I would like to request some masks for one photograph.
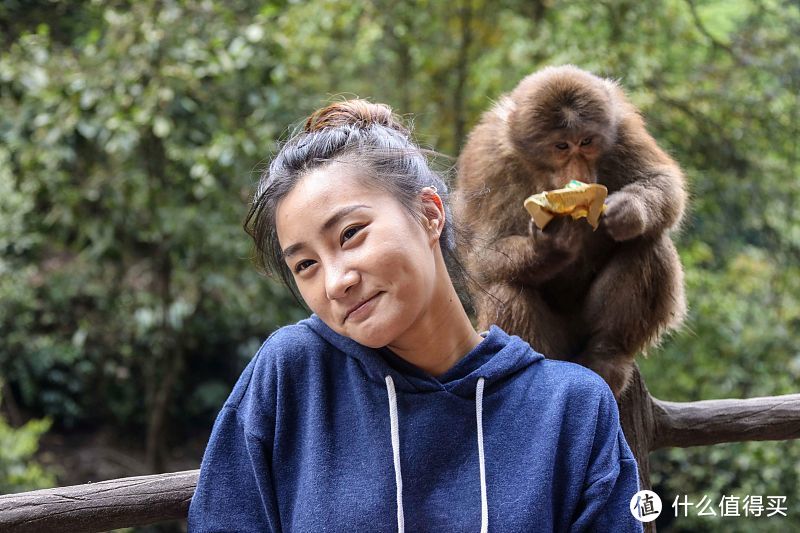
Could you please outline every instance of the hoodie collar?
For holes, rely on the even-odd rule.
[[[474,398],[478,379],[483,376],[487,385],[486,396],[495,389],[494,385],[503,381],[518,371],[545,358],[519,337],[507,334],[497,326],[492,325],[482,341],[462,358],[449,370],[437,378],[403,359],[386,348],[374,349],[366,347],[347,337],[340,335],[327,326],[315,313],[298,324],[308,327],[342,353],[357,360],[371,380],[384,384],[387,375],[392,376],[396,389],[408,392],[427,392],[446,391],[465,398]]]

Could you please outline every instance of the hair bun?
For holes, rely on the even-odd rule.
[[[335,103],[317,110],[310,115],[306,121],[304,130],[308,133],[315,132],[326,128],[347,125],[351,125],[361,128],[367,128],[375,124],[387,127],[408,135],[409,131],[402,123],[401,119],[395,115],[390,107],[384,104],[377,104],[361,99],[352,99]]]

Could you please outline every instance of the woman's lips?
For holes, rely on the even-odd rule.
[[[378,293],[355,308],[347,314],[344,321],[359,321],[367,317],[376,304],[377,298],[384,293],[380,292]]]

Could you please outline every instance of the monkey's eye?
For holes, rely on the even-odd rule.
[[[555,145],[557,149],[561,150],[565,150],[569,147],[567,143],[565,142],[560,142],[562,143],[558,143]]]
[[[592,143],[592,138],[590,137],[586,137],[588,138],[583,139],[580,144],[582,146],[586,146]]]

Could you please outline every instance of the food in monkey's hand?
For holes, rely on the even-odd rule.
[[[607,188],[600,184],[588,184],[572,179],[564,188],[544,192],[530,196],[524,201],[524,207],[530,214],[537,226],[542,229],[556,216],[570,215],[575,220],[585,217],[594,230],[597,229],[600,215],[604,212],[605,208],[604,202],[607,196]]]

